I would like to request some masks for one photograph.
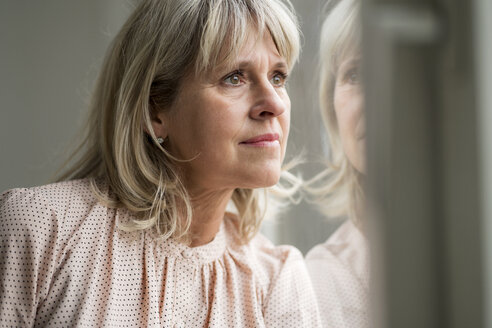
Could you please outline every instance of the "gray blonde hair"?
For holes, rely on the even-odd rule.
[[[333,6],[323,23],[320,40],[320,74],[319,97],[321,114],[329,137],[330,153],[326,169],[306,183],[306,189],[315,199],[324,213],[331,217],[348,216],[353,219],[357,218],[356,209],[364,197],[361,185],[360,173],[353,167],[344,152],[340,136],[334,105],[334,93],[338,69],[342,61],[350,54],[356,54],[360,52],[360,24],[359,20],[360,0],[341,0]]]
[[[219,64],[231,62],[251,31],[256,31],[259,37],[265,30],[270,33],[279,52],[291,69],[299,54],[299,32],[296,18],[289,0],[142,0],[114,39],[107,54],[97,83],[83,140],[74,153],[78,160],[57,180],[91,178],[93,190],[101,201],[109,207],[125,207],[137,215],[130,225],[121,226],[126,230],[137,230],[155,227],[162,238],[186,239],[191,224],[192,210],[189,196],[178,174],[177,159],[172,157],[157,141],[151,125],[152,113],[169,107],[175,100],[182,78],[191,68],[203,73],[211,70]],[[232,198],[239,215],[239,232],[244,241],[251,239],[258,230],[263,216],[260,209],[259,190],[247,189],[235,189]],[[282,172],[289,182],[295,182],[294,177],[286,172]],[[110,194],[103,190],[102,185],[109,186]],[[282,190],[283,194],[291,194],[291,190]]]

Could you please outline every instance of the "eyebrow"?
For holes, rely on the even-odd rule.
[[[352,67],[360,64],[362,58],[360,57],[355,57],[347,61],[346,61],[339,65],[338,69],[337,70],[337,75],[341,72],[347,70],[347,68],[352,68]]]
[[[248,60],[244,60],[233,64],[231,67],[237,67],[241,69],[246,69],[252,66],[254,62],[255,61]],[[285,61],[283,60],[279,61],[273,66],[273,69],[288,69],[288,67]]]
[[[348,61],[347,61],[340,65],[340,67],[345,66],[350,66],[355,64],[359,64],[361,61],[361,57],[353,57],[353,58]]]

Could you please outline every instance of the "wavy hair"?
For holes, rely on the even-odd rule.
[[[84,137],[72,155],[76,158],[73,165],[65,164],[66,170],[57,180],[91,178],[93,190],[100,200],[109,207],[124,207],[136,214],[136,220],[120,228],[127,230],[137,230],[155,227],[162,238],[186,239],[191,224],[192,212],[190,198],[178,173],[179,161],[158,143],[151,125],[152,112],[170,107],[176,97],[184,74],[191,69],[204,73],[214,69],[217,65],[231,63],[249,34],[256,33],[260,37],[265,30],[270,33],[279,52],[291,68],[297,59],[300,45],[298,24],[290,2],[279,0],[143,0],[137,6],[113,41],[106,55],[93,97]],[[235,189],[232,198],[239,215],[239,234],[246,241],[252,238],[259,228],[262,218],[259,189]],[[292,196],[298,182],[291,174],[283,171],[283,175],[292,184],[290,189],[277,188],[280,194]],[[101,188],[100,179],[109,187],[109,194]]]
[[[360,53],[361,36],[360,18],[359,14],[360,6],[360,0],[341,0],[333,6],[323,24],[320,39],[320,71],[319,98],[321,115],[328,135],[330,150],[330,155],[327,161],[327,168],[306,183],[305,188],[319,206],[323,213],[331,217],[347,216],[353,219],[357,218],[356,209],[364,198],[364,194],[361,185],[361,177],[359,172],[354,168],[345,154],[341,140],[334,105],[334,94],[338,68],[343,60],[349,55]]]

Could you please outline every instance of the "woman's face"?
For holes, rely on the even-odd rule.
[[[334,106],[340,135],[344,151],[350,162],[359,172],[365,173],[365,129],[364,106],[364,98],[361,84],[359,66],[360,60],[360,56],[350,56],[342,61],[337,71],[334,94]]]
[[[168,136],[164,145],[173,155],[181,159],[193,159],[187,162],[178,163],[182,170],[185,183],[189,190],[197,189],[224,190],[238,188],[254,188],[274,185],[279,179],[289,131],[290,117],[290,102],[285,86],[285,82],[288,70],[286,62],[279,54],[270,35],[266,33],[262,39],[256,41],[254,34],[249,37],[239,52],[232,68],[218,67],[204,76],[188,75],[183,79],[178,97],[170,109],[162,112],[157,115],[162,124],[153,123],[156,136]]]

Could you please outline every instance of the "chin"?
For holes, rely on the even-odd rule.
[[[257,188],[267,188],[273,186],[278,183],[278,182],[280,178],[280,170],[277,171],[273,172],[266,172],[265,171],[260,180],[258,178],[259,184]]]
[[[246,183],[239,188],[253,189],[260,188],[267,188],[273,186],[278,183],[281,174],[280,170],[271,171],[269,170],[265,170],[259,174],[256,172],[250,175],[245,179]]]

